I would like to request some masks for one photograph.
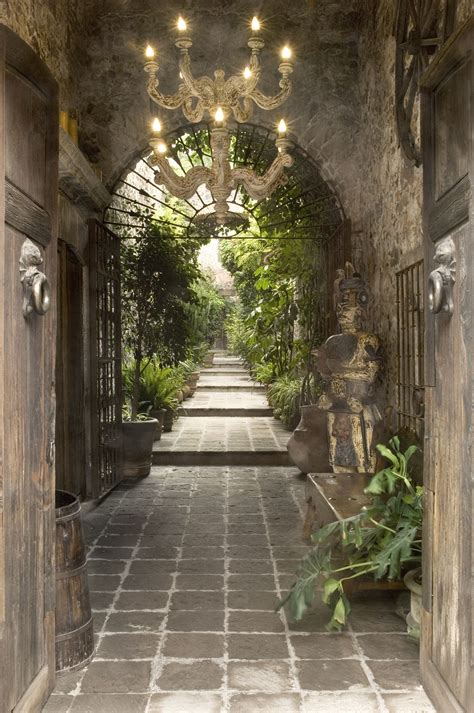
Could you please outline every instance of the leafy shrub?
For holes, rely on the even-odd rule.
[[[275,412],[281,419],[283,423],[288,430],[294,430],[300,419],[301,391],[302,379],[289,376],[282,376],[269,386],[268,391],[268,400]]]

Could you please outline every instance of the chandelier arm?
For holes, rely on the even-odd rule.
[[[161,93],[158,88],[159,86],[159,79],[155,76],[150,78],[147,84],[147,90],[148,94],[153,101],[159,105],[167,109],[172,110],[179,108],[186,100],[189,96],[189,92],[184,84],[180,84],[177,92],[173,95],[166,95]]]
[[[276,108],[283,104],[290,95],[292,88],[291,80],[287,78],[282,78],[280,81],[281,90],[274,96],[266,96],[256,88],[250,95],[250,96],[258,107],[265,110],[271,110]]]
[[[181,55],[179,61],[179,67],[182,78],[188,91],[189,95],[199,98],[201,98],[204,93],[213,93],[214,87],[214,83],[211,78],[204,76],[197,78],[195,78],[192,72],[190,56],[187,50],[181,50]]]
[[[153,163],[157,168],[155,175],[155,182],[158,186],[163,185],[173,195],[178,198],[185,199],[191,198],[196,192],[199,186],[207,183],[211,175],[210,168],[199,166],[192,167],[184,176],[178,176],[168,161],[163,157],[155,157]]]
[[[234,185],[241,184],[252,199],[259,200],[267,197],[278,187],[285,184],[288,178],[283,169],[293,166],[293,159],[290,154],[283,152],[279,153],[265,173],[261,175],[256,174],[252,169],[245,167],[237,167],[232,169],[231,174]]]
[[[188,97],[183,103],[183,113],[186,118],[192,123],[197,123],[202,121],[205,112],[205,108],[201,99],[199,97],[193,107],[193,97]]]
[[[251,116],[253,112],[253,107],[252,102],[250,97],[244,96],[241,103],[238,99],[232,107],[232,111],[235,118],[237,122],[242,123],[248,121]]]

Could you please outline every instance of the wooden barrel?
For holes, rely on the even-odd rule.
[[[75,495],[64,491],[56,490],[56,541],[55,545],[56,561],[56,608],[55,612],[56,630],[56,672],[68,672],[81,668],[89,662],[94,652],[93,626],[91,612],[86,565],[86,559],[79,500]]]

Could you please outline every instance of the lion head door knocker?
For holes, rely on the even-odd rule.
[[[51,292],[49,283],[45,275],[38,268],[43,262],[40,250],[28,237],[23,243],[19,263],[19,267],[23,289],[23,314],[26,319],[33,311],[39,315],[45,315],[49,310],[51,306]]]
[[[453,240],[450,238],[446,238],[439,242],[436,248],[434,260],[438,266],[430,273],[428,280],[428,303],[430,311],[436,314],[441,312],[445,312],[452,316],[454,310],[453,295],[453,287],[455,282],[456,270],[455,247]]]

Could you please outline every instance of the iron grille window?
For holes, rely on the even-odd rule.
[[[398,375],[397,388],[398,402],[397,407],[399,428],[408,428],[421,436],[424,417],[424,296],[423,292],[424,278],[423,260],[421,260],[396,273],[397,303],[397,339]]]

